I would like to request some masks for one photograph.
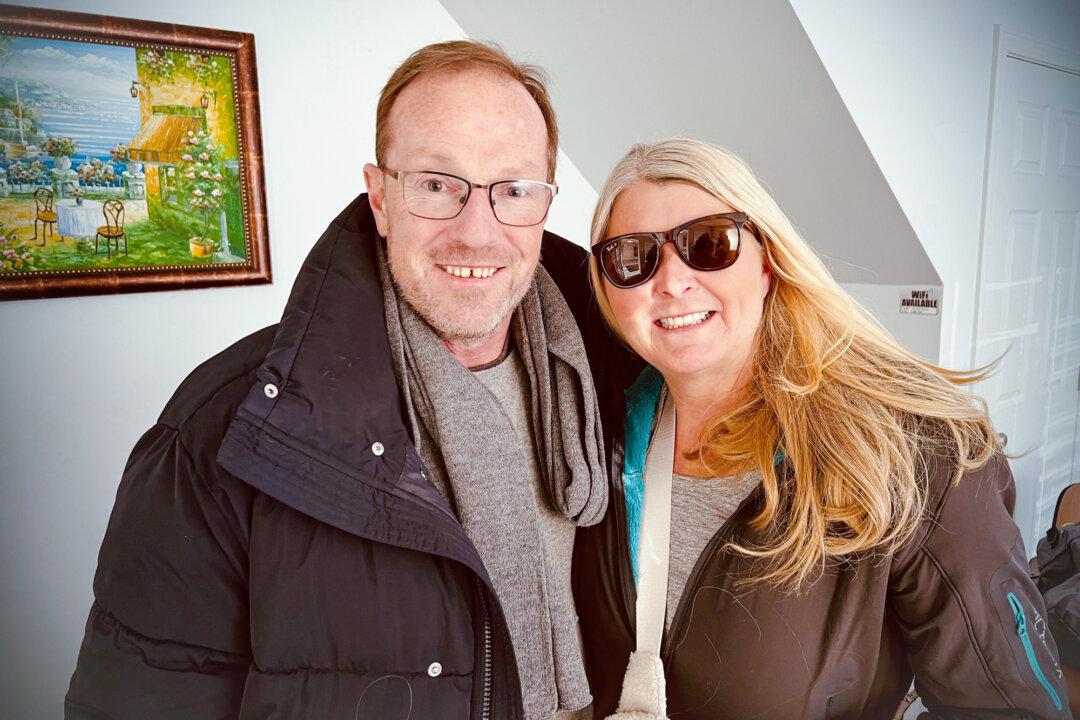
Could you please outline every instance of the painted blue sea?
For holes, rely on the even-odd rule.
[[[0,91],[10,99],[18,98],[25,106],[40,112],[37,126],[46,136],[74,138],[77,152],[72,159],[74,166],[91,157],[109,161],[111,148],[118,144],[128,144],[140,127],[139,103],[128,91],[136,75],[135,48],[34,38],[15,37],[0,60]]]
[[[104,99],[80,103],[79,109],[41,107],[40,126],[49,136],[70,137],[75,140],[77,151],[72,160],[76,165],[86,158],[98,158],[110,161],[110,151],[116,144],[128,144],[138,131],[140,126],[139,110],[136,102],[128,97],[127,101]]]

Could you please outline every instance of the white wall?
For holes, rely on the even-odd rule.
[[[941,362],[949,367],[969,367],[972,360],[975,285],[985,170],[995,24],[1003,24],[1006,30],[1067,49],[1080,50],[1080,2],[1073,0],[889,0],[869,3],[858,0],[789,0],[867,144],[941,278],[943,289]]]
[[[301,260],[330,219],[362,189],[361,164],[373,157],[375,108],[378,92],[392,69],[417,47],[465,35],[435,0],[384,3],[326,0],[305,3],[201,0],[163,4],[121,0],[55,1],[41,4],[46,7],[253,32],[256,40],[274,284],[265,286],[0,303],[0,366],[3,379],[0,394],[0,618],[0,718],[58,718],[89,608],[97,554],[126,457],[139,435],[152,424],[176,385],[193,366],[239,337],[277,320]],[[547,228],[583,240],[596,194],[564,156],[557,176],[562,188]]]
[[[927,313],[901,312],[901,298],[911,298],[913,291],[927,292],[940,301],[942,288],[938,285],[926,285],[922,286],[906,285],[842,283],[842,287],[906,349],[919,357],[934,363],[939,362],[939,338],[941,331],[941,319],[940,310],[936,313]]]
[[[509,3],[498,0],[440,0],[459,24],[473,37],[497,39],[511,51],[540,63],[552,73],[554,100],[560,116],[563,146],[594,187],[601,188],[615,162],[636,142],[650,142],[675,135],[695,137],[730,148],[746,160],[840,282],[938,284],[939,278],[787,0],[725,0],[721,2],[633,0],[611,3],[551,0],[541,3]]]

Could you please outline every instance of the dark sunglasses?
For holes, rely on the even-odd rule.
[[[742,228],[750,221],[745,213],[736,212],[709,215],[695,219],[664,232],[635,232],[608,239],[594,246],[591,251],[597,258],[604,275],[612,285],[618,288],[632,288],[648,282],[658,269],[662,246],[666,243],[673,243],[681,259],[692,268],[703,271],[721,270],[735,263],[740,253]]]

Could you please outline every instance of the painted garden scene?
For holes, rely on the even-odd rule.
[[[0,278],[54,271],[104,271],[140,268],[181,270],[198,265],[226,266],[245,262],[250,249],[245,237],[232,66],[229,57],[210,53],[0,34]]]

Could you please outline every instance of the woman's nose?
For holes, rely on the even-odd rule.
[[[672,243],[665,243],[661,249],[660,263],[653,278],[654,291],[672,297],[677,297],[691,290],[695,286],[694,269],[685,263]]]

